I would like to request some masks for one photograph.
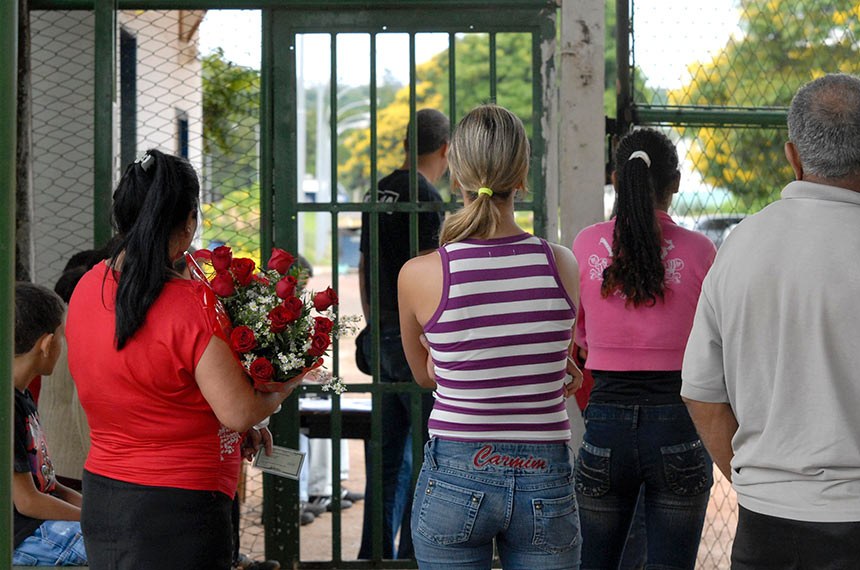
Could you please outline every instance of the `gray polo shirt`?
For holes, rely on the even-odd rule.
[[[731,404],[740,426],[733,439],[733,482],[740,504],[751,511],[794,520],[826,522],[860,521],[860,192],[799,181],[790,183],[782,192],[782,199],[740,223],[720,249],[715,262],[705,280],[684,358],[682,396],[691,400]]]

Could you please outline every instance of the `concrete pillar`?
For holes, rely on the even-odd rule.
[[[559,142],[558,171],[560,238],[562,244],[570,246],[575,235],[585,226],[604,220],[603,208],[605,125],[603,106],[604,74],[605,0],[563,0],[561,6],[561,24],[558,114]]]

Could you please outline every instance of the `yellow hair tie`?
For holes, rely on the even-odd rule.
[[[477,190],[477,194],[480,195],[486,195],[491,198],[493,194],[493,190],[487,187],[482,187]]]

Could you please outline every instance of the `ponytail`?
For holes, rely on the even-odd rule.
[[[469,112],[459,123],[452,137],[448,157],[451,178],[462,188],[469,191],[470,202],[459,211],[447,216],[440,233],[440,244],[451,243],[470,238],[485,238],[494,234],[502,219],[497,203],[508,200],[517,189],[526,190],[529,165],[530,145],[523,125],[519,118],[505,108],[495,105],[482,105]]]
[[[144,323],[149,309],[156,301],[171,273],[172,263],[169,252],[171,237],[198,208],[199,183],[195,171],[185,159],[150,150],[143,158],[128,166],[114,194],[113,220],[120,237],[119,243],[112,253],[112,265],[116,266],[118,259],[122,253],[122,268],[116,275],[118,282],[115,304],[116,323],[115,334],[116,347],[120,351]]]
[[[665,269],[662,258],[662,232],[654,208],[668,200],[678,176],[678,157],[674,146],[665,135],[650,129],[642,129],[634,132],[624,138],[619,144],[616,156],[616,170],[617,212],[614,226],[611,263],[604,271],[600,294],[605,298],[617,292],[625,296],[627,304],[652,306],[660,299],[664,299],[665,285]]]
[[[458,242],[471,237],[482,238],[493,235],[496,229],[501,222],[501,214],[498,207],[494,202],[494,196],[501,200],[506,200],[510,197],[510,193],[503,195],[488,195],[475,192],[470,196],[473,200],[458,211],[447,216],[440,232],[440,243],[442,244]]]

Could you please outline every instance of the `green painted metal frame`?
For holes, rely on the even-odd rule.
[[[498,3],[489,11],[484,3],[457,3],[457,11],[444,10],[445,2],[423,3],[373,3],[374,10],[363,3],[315,3],[311,6],[293,4],[263,13],[272,18],[263,28],[272,30],[272,54],[272,107],[264,106],[264,111],[274,117],[272,154],[283,159],[273,162],[274,244],[290,249],[298,245],[298,216],[307,213],[331,213],[332,281],[338,284],[338,247],[337,214],[344,212],[370,212],[371,249],[379,251],[378,216],[382,212],[401,211],[410,215],[410,249],[416,254],[418,247],[417,217],[420,212],[457,209],[457,204],[421,203],[417,202],[417,170],[410,173],[410,204],[380,204],[375,190],[377,181],[376,64],[370,64],[370,88],[371,190],[369,202],[338,203],[334,190],[328,203],[298,202],[296,151],[297,114],[295,101],[297,34],[330,33],[330,86],[337,85],[337,33],[370,33],[370,61],[375,62],[377,34],[408,33],[410,81],[410,164],[417,163],[415,34],[437,32],[449,33],[449,115],[453,125],[456,119],[456,89],[455,42],[457,33],[487,33],[490,43],[491,100],[496,99],[496,32],[524,32],[532,34],[533,98],[532,131],[532,200],[523,206],[533,211],[535,232],[543,236],[546,225],[544,182],[545,174],[543,128],[546,102],[544,88],[553,72],[553,58],[545,59],[545,42],[555,42],[556,4],[543,2],[512,2],[503,19],[498,15]],[[414,567],[414,562],[381,559],[381,543],[373,544],[371,560],[342,560],[341,541],[342,522],[338,508],[332,510],[332,561],[300,561],[297,489],[266,480],[264,503],[267,555],[295,568],[393,568]],[[411,393],[412,397],[411,417],[414,424],[421,423],[420,387],[412,384],[373,384],[352,385],[353,390],[371,393],[374,409],[379,409],[383,392]],[[299,431],[296,398],[289,400],[286,414],[279,414],[273,424],[277,444],[297,446]],[[375,458],[370,474],[381,482],[381,454],[382,418],[378,413],[371,416],[371,439],[366,445]],[[337,89],[330,89],[331,181],[337,181]],[[372,370],[376,379],[380,376],[379,304],[371,303]],[[339,396],[332,397],[333,473],[339,473],[339,448],[342,431]],[[382,514],[380,501],[370,507],[375,536],[381,536]],[[371,279],[370,299],[379,298],[378,279]],[[333,478],[333,499],[338,503],[340,487],[338,477]],[[421,440],[413,441],[413,456],[421,457]],[[375,258],[367,270],[378,277],[378,263]],[[417,477],[421,465],[413,464],[413,477]]]
[[[342,31],[371,33],[371,46],[375,54],[375,33],[383,32],[381,21],[387,21],[385,32],[448,32],[450,39],[450,115],[453,125],[456,115],[455,62],[454,41],[456,32],[489,33],[494,43],[496,32],[532,32],[535,70],[553,63],[541,61],[541,42],[554,38],[556,3],[552,0],[497,0],[493,2],[452,0],[316,0],[32,0],[30,10],[93,10],[95,17],[94,173],[94,244],[101,245],[110,238],[110,206],[113,179],[112,108],[116,93],[116,11],[120,9],[263,9],[263,38],[261,92],[261,239],[264,255],[273,244],[296,252],[298,243],[297,222],[299,212],[332,212],[333,257],[337,261],[336,213],[343,211],[371,211],[371,229],[377,226],[379,212],[393,211],[391,207],[378,203],[375,193],[368,204],[337,204],[335,191],[329,204],[299,204],[295,177],[296,113],[280,113],[279,94],[295,93],[295,33]],[[266,476],[264,514],[267,531],[267,555],[294,566],[299,563],[297,482]],[[2,297],[7,306],[0,310],[0,335],[7,335],[3,346],[11,347],[14,256],[14,183],[14,120],[2,122],[1,152],[12,157],[0,174],[11,181],[3,194],[10,206],[0,211],[11,219],[3,225],[9,235],[0,245],[0,266],[8,278],[0,280],[0,286],[9,290]],[[3,23],[8,26],[1,45],[14,47],[2,50],[3,74],[0,78],[0,113],[15,117],[15,72],[16,2],[4,2]],[[298,438],[298,399],[293,397],[285,403],[285,412],[272,419],[277,444],[295,445]],[[543,68],[540,82],[535,82],[533,165],[542,165],[542,92],[548,68]],[[343,567],[403,567],[403,561],[380,561],[380,546],[374,548],[374,561],[343,561],[338,540],[333,547],[333,563]],[[0,415],[5,425],[3,460],[10,462],[0,477],[11,477],[11,392],[0,399],[0,410],[8,411],[8,417]],[[456,205],[404,204],[413,222],[412,249],[417,249],[417,214],[423,210],[453,210]],[[0,557],[7,547],[11,556],[11,496],[6,492],[8,520],[0,523]],[[542,234],[545,220],[541,190],[533,202],[536,233]],[[342,427],[337,396],[333,403],[332,445],[339,445]],[[376,68],[371,65],[371,115],[376,116]],[[542,189],[543,166],[533,169],[533,189]],[[378,403],[382,391],[398,391],[402,388],[375,385],[370,391]],[[414,35],[410,35],[410,61],[412,94],[414,90]],[[375,417],[372,426],[375,446],[381,437],[381,418]],[[371,187],[376,188],[376,153],[371,156]],[[379,376],[378,329],[372,365]],[[336,537],[340,537],[341,521],[336,515],[332,526]],[[280,14],[288,16],[285,28],[273,26]],[[420,416],[420,403],[413,397],[413,421]],[[332,180],[337,180],[337,160],[332,149]],[[2,355],[0,363],[11,371],[11,355]],[[371,148],[376,148],[376,121],[371,126]],[[332,49],[332,79],[336,78],[336,49]],[[331,563],[302,563],[304,567],[331,567]],[[291,30],[291,41],[283,43],[283,29]],[[378,235],[374,230],[371,246],[378,251]],[[410,100],[410,116],[414,123],[415,99]],[[370,294],[378,298],[378,286],[375,279]],[[381,511],[374,513],[378,529],[381,524]],[[339,454],[334,454],[335,469],[339,467]],[[376,465],[374,473],[381,477],[381,465]],[[335,114],[330,128],[336,133]],[[495,49],[490,69],[495,70]],[[408,390],[417,393],[419,388],[410,386]],[[504,21],[498,15],[503,7]],[[280,163],[274,157],[287,157]],[[333,276],[337,283],[337,264]],[[412,181],[414,193],[418,181]]]
[[[14,353],[14,300],[16,159],[17,139],[17,67],[18,45],[18,0],[8,0],[0,3],[0,201],[0,230],[3,234],[0,238],[0,375],[7,384],[0,394],[0,561],[11,562],[13,529],[11,486],[13,465],[12,441],[13,437],[13,409],[12,364]]]
[[[116,92],[116,35],[117,31],[116,12],[116,0],[93,0],[95,14],[94,111],[94,225],[93,246],[98,247],[105,245],[111,237],[111,207],[114,163],[113,118],[113,109]]]
[[[120,10],[138,9],[143,10],[203,9],[279,9],[284,8],[292,10],[366,10],[385,11],[402,9],[405,5],[411,9],[452,10],[456,11],[464,8],[485,8],[490,5],[495,12],[507,7],[516,8],[530,7],[543,8],[557,8],[555,0],[373,0],[186,0],[119,0],[117,4]],[[62,9],[71,10],[92,10],[94,0],[31,0],[30,10]]]

